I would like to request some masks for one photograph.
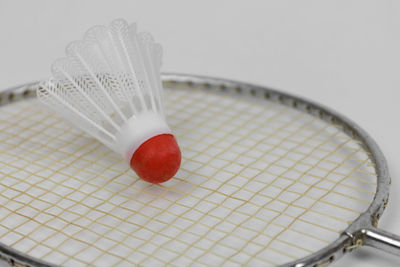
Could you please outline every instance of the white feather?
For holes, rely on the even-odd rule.
[[[42,83],[37,92],[39,100],[69,120],[77,126],[129,160],[132,154],[141,143],[157,134],[172,133],[165,121],[165,115],[163,101],[163,90],[160,77],[161,57],[161,46],[155,42],[149,33],[138,33],[135,24],[128,25],[126,21],[119,19],[114,21],[108,26],[96,26],[88,30],[82,40],[73,42],[66,48],[66,57],[55,61],[52,66],[52,78]]]

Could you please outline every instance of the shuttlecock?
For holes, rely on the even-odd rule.
[[[114,20],[109,26],[95,26],[87,31],[83,40],[72,42],[66,49],[66,57],[56,60],[52,66],[52,78],[40,84],[37,94],[39,100],[83,130],[113,150],[121,154],[126,160],[139,177],[149,182],[158,183],[164,182],[173,177],[179,168],[181,159],[180,149],[169,127],[166,122],[163,101],[163,91],[160,72],[162,51],[160,45],[155,43],[150,33],[138,32],[135,24],[128,24],[124,19]]]

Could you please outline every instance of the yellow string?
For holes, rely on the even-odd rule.
[[[29,255],[57,264],[73,266],[86,265],[118,265],[123,263],[145,265],[150,263],[184,265],[249,264],[278,265],[310,254],[335,240],[348,224],[367,208],[374,195],[376,184],[374,165],[358,141],[351,138],[340,128],[292,108],[276,103],[236,96],[232,93],[224,94],[203,91],[199,88],[189,89],[182,88],[165,92],[168,120],[182,148],[183,158],[181,169],[175,178],[162,185],[150,185],[136,178],[120,157],[67,123],[45,110],[34,99],[0,107],[0,241]]]

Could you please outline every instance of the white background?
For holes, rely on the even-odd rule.
[[[47,77],[53,60],[63,55],[66,44],[75,39],[80,39],[86,29],[95,24],[107,24],[115,18],[122,17],[131,22],[139,22],[139,29],[151,32],[164,47],[164,60],[163,71],[189,73],[228,78],[274,87],[320,102],[336,110],[357,122],[378,142],[388,160],[393,182],[391,198],[388,208],[381,220],[380,227],[400,235],[400,104],[400,1],[303,1],[223,1],[207,0],[195,1],[94,1],[53,1],[17,1],[0,0],[0,89]],[[400,266],[400,258],[368,248],[362,248],[337,262],[333,266]]]

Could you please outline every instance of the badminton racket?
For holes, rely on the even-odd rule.
[[[36,83],[19,86],[2,92],[0,98],[0,256],[12,265],[25,266],[127,266],[135,265],[156,266],[164,265],[181,266],[321,266],[332,262],[362,245],[372,246],[399,255],[400,245],[398,237],[376,228],[378,220],[387,204],[390,180],[385,159],[375,142],[358,126],[338,113],[310,101],[271,89],[227,80],[185,75],[165,74],[163,78],[167,119],[182,149],[182,166],[174,178],[163,184],[149,184],[136,177],[129,167],[117,154],[42,107],[35,98]]]

